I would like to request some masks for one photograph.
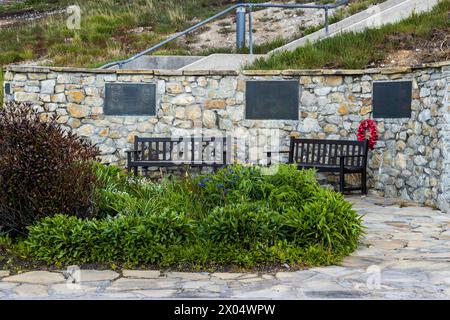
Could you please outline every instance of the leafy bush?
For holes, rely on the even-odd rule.
[[[16,232],[24,232],[27,226],[44,217],[59,214],[75,215],[81,217],[90,217],[94,215],[93,197],[97,178],[92,168],[92,161],[98,154],[97,148],[73,134],[62,129],[54,116],[44,120],[37,114],[29,104],[18,104],[8,103],[0,114],[0,226],[5,229],[10,229]]]
[[[98,204],[103,218],[90,220],[61,215],[44,219],[30,228],[26,246],[30,255],[47,263],[120,262],[133,264],[156,264],[162,266],[202,267],[219,264],[237,264],[249,267],[262,264],[283,263],[317,265],[334,263],[355,249],[362,231],[361,219],[341,194],[320,187],[315,178],[313,170],[298,170],[293,165],[281,165],[274,175],[264,175],[261,168],[236,165],[225,168],[214,174],[178,179],[165,179],[159,184],[136,178],[131,178],[115,167],[96,164],[95,167],[100,183]]]

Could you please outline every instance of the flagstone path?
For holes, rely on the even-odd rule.
[[[81,270],[78,283],[71,283],[68,271],[55,272],[33,271],[11,276],[8,271],[0,271],[0,299],[166,299],[170,298],[243,299],[450,299],[450,214],[445,214],[427,207],[399,205],[396,200],[373,197],[353,196],[348,199],[353,202],[356,210],[363,215],[367,234],[359,249],[337,266],[322,267],[293,272],[279,272],[272,274],[240,273],[192,273],[128,270],[122,272],[91,270]]]

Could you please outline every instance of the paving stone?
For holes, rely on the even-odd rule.
[[[147,278],[151,279],[158,278],[160,277],[161,273],[159,270],[123,270],[123,272],[122,273],[124,277],[135,278]]]
[[[48,296],[48,288],[46,285],[34,284],[22,284],[13,289],[14,293],[21,297],[41,297]]]
[[[275,274],[237,273],[196,273],[170,272],[162,273],[158,270],[124,270],[122,279],[115,271],[82,270],[80,287],[76,290],[65,283],[64,277],[61,273],[41,271],[29,272],[13,276],[0,271],[0,299],[37,298],[107,299],[162,299],[166,298],[223,299],[232,298],[259,299],[450,299],[450,239],[446,238],[450,224],[450,216],[444,216],[438,211],[422,207],[399,207],[392,201],[370,196],[350,198],[360,212],[364,214],[364,223],[367,228],[365,237],[357,251],[344,259],[340,265],[314,268],[292,272],[288,271],[279,272]],[[380,268],[380,288],[370,288],[369,277],[374,275],[375,267]]]
[[[177,285],[177,281],[173,280],[161,279],[142,279],[124,278],[120,278],[112,283],[106,290],[115,291],[131,291],[138,290],[161,289],[172,289]]]
[[[50,292],[53,294],[58,295],[73,296],[84,295],[89,293],[93,293],[99,290],[99,289],[96,285],[91,286],[82,284],[64,283],[60,283],[62,284],[55,284],[50,287]]]
[[[212,273],[214,274],[210,274],[214,277],[216,277],[220,279],[227,280],[236,279],[241,277],[245,274],[241,273]]]
[[[38,284],[49,284],[61,282],[64,282],[65,280],[64,276],[60,273],[44,271],[32,271],[28,272],[3,278],[2,281],[11,282],[29,283]]]
[[[298,292],[290,286],[284,285],[275,285],[270,287],[262,289],[256,290],[249,290],[237,291],[233,293],[232,298],[241,299],[256,299],[260,298],[269,299],[298,299]]]
[[[120,276],[118,273],[111,270],[80,270],[80,282],[92,282],[113,280],[119,277]]]
[[[174,297],[177,292],[177,290],[165,289],[167,290],[140,290],[132,291],[132,293],[141,296],[148,298],[167,298]]]
[[[181,272],[168,272],[163,274],[166,276],[168,277],[166,278],[179,278],[185,280],[206,280],[210,279],[210,274],[208,273],[199,273]]]

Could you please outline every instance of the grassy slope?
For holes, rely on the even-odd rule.
[[[386,58],[389,53],[399,49],[405,44],[400,39],[413,35],[412,45],[421,41],[428,41],[432,38],[433,32],[437,29],[450,33],[450,20],[447,15],[450,10],[450,0],[443,0],[431,12],[413,16],[401,22],[384,26],[376,29],[369,29],[360,33],[347,33],[301,47],[292,52],[285,52],[276,54],[266,59],[260,59],[246,69],[291,69],[324,68],[346,68],[350,69],[367,67],[373,62],[377,62]]]
[[[69,30],[66,26],[66,15],[54,16],[29,23],[2,29],[0,35],[0,65],[46,57],[53,60],[52,64],[59,66],[78,66],[91,67],[100,65],[110,60],[117,60],[144,49],[163,40],[169,35],[181,31],[190,26],[196,21],[207,17],[237,2],[234,0],[103,0],[91,1],[85,0],[70,1],[70,4],[78,4],[81,8],[81,30]],[[189,54],[181,44],[171,43],[163,49],[173,54]],[[65,0],[46,1],[46,3],[53,3],[50,8],[63,7],[69,2]],[[139,33],[129,31],[139,27],[149,28],[150,32]],[[33,7],[33,0],[29,2],[29,7]],[[263,2],[263,0],[257,0],[253,2]]]
[[[194,21],[205,18],[239,1],[235,0],[101,0],[94,1],[82,0],[49,0],[45,1],[27,0],[21,3],[3,7],[0,12],[10,12],[32,8],[36,10],[63,8],[68,5],[77,4],[82,8],[81,30],[68,30],[65,24],[66,15],[53,16],[29,23],[2,29],[0,35],[0,65],[29,60],[48,58],[52,60],[51,65],[64,66],[91,67],[100,65],[106,62],[123,58],[159,42],[174,33],[193,25]],[[371,4],[381,2],[385,0],[350,0],[350,5],[339,10],[331,19],[335,21],[367,8]],[[156,54],[191,54],[186,46],[180,43],[171,42]],[[255,47],[255,53],[265,53],[290,41],[282,38]],[[231,52],[231,48],[218,48],[204,52],[205,55],[215,52]],[[129,31],[138,27],[144,27],[152,31],[140,33]],[[315,31],[302,29],[299,25],[299,33],[295,37]],[[265,0],[253,0],[253,2],[265,2]],[[308,0],[298,0],[297,2],[308,2]],[[194,38],[188,37],[188,41]]]

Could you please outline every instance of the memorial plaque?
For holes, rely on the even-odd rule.
[[[11,84],[9,83],[5,83],[4,91],[6,95],[7,93],[8,95],[11,94]]]
[[[271,120],[299,120],[299,85],[298,81],[287,81],[282,80],[278,81],[246,81],[246,119]]]
[[[156,84],[116,83],[107,83],[105,87],[105,99],[104,114],[107,115],[156,115]]]
[[[373,118],[409,118],[411,115],[412,81],[380,81],[378,82],[373,82],[373,97],[372,101],[373,105]]]

